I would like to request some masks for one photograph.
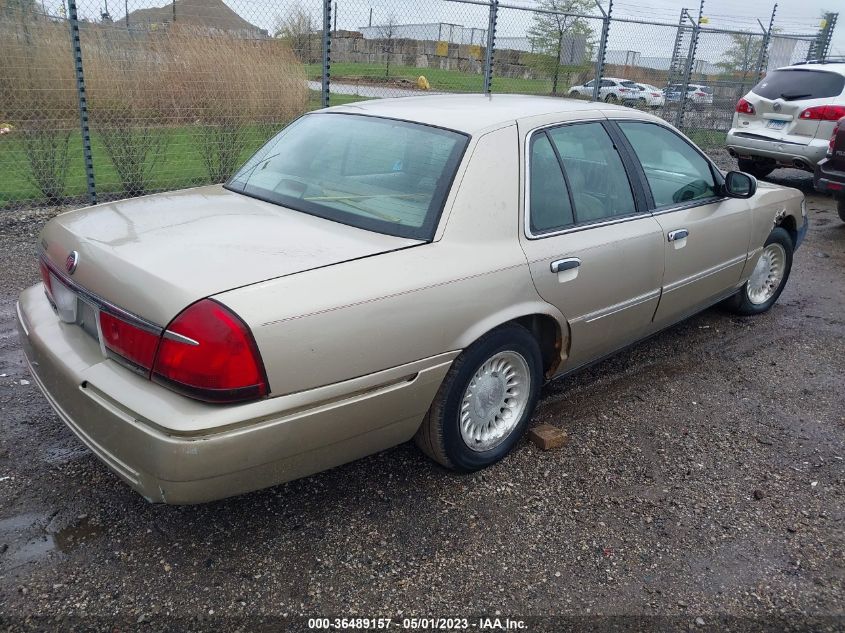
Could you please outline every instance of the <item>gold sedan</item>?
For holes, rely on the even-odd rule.
[[[723,173],[690,141],[657,117],[616,106],[563,99],[504,95],[419,97],[365,102],[306,114],[269,141],[228,183],[110,203],[61,214],[47,224],[40,238],[42,283],[22,292],[18,305],[19,329],[31,373],[55,411],[91,450],[147,500],[170,503],[196,503],[262,488],[329,468],[412,439],[443,466],[467,472],[492,464],[508,453],[528,426],[542,383],[595,361],[722,300],[745,316],[766,311],[776,301],[789,275],[793,255],[807,229],[802,195],[795,190],[762,184],[742,172]]]

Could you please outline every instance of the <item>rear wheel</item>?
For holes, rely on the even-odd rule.
[[[767,312],[779,297],[788,279],[791,269],[794,248],[792,239],[785,229],[777,227],[771,233],[764,246],[761,254],[749,279],[735,295],[726,301],[726,307],[738,314],[746,316]]]
[[[529,330],[515,324],[508,324],[488,333],[468,348],[457,358],[442,384],[415,438],[417,445],[430,457],[445,467],[464,472],[474,471],[497,462],[511,450],[526,429],[538,399],[543,374],[540,348]]]
[[[745,159],[739,158],[737,160],[739,170],[752,175],[756,178],[760,179],[770,174],[775,169],[774,165],[750,159]]]
[[[837,204],[837,208],[840,219],[845,223],[845,196],[839,196],[836,200]]]

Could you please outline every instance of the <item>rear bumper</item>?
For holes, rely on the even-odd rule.
[[[824,158],[828,147],[828,141],[814,138],[807,145],[739,136],[743,131],[733,127],[727,134],[726,144],[729,151],[741,157],[752,157],[769,159],[783,166],[791,166],[797,161],[805,163],[807,167],[811,168]]]
[[[30,373],[58,415],[91,451],[128,484],[150,501],[180,504],[204,502],[274,485],[324,470],[404,442],[414,435],[457,351],[338,384],[241,405],[208,405],[179,396],[102,357],[98,347],[79,327],[62,324],[53,313],[40,284],[22,292],[17,308],[19,333]]]
[[[845,195],[845,171],[838,170],[833,168],[832,162],[829,158],[825,158],[817,164],[814,173],[814,185],[817,190],[821,192],[829,192],[834,194]]]

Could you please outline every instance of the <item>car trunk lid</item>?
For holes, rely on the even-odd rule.
[[[76,250],[79,262],[70,279],[93,295],[163,327],[186,306],[202,298],[245,285],[420,244],[418,240],[389,236],[348,226],[238,194],[217,185],[114,202],[65,213],[51,220],[42,232],[41,245],[55,269],[66,272],[66,259]]]

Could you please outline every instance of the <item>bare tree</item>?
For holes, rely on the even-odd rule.
[[[312,59],[312,41],[315,30],[315,21],[310,13],[298,2],[291,6],[285,15],[277,14],[274,20],[273,31],[275,37],[287,41],[291,48],[300,60],[308,64]]]
[[[377,27],[379,37],[382,42],[382,51],[386,56],[386,66],[385,77],[389,77],[390,64],[393,51],[393,40],[395,39],[398,25],[398,21],[395,14],[391,13],[384,24]]]

